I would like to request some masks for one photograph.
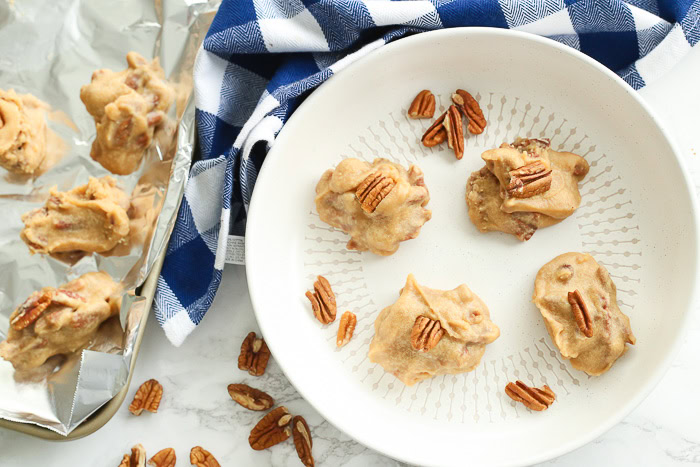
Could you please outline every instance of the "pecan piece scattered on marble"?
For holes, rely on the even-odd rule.
[[[270,357],[270,351],[263,338],[257,338],[256,332],[250,332],[243,341],[238,359],[238,369],[246,371],[253,376],[260,376],[264,374]]]
[[[434,116],[436,100],[434,95],[428,90],[422,90],[414,99],[408,109],[408,116],[413,119],[426,118],[431,118]]]
[[[312,447],[313,443],[308,425],[302,416],[295,416],[292,420],[292,427],[293,439],[297,453],[302,463],[307,467],[314,467],[315,463],[312,453]]]
[[[541,161],[536,161],[522,167],[515,169],[509,171],[510,181],[506,189],[508,196],[515,198],[527,198],[544,193],[550,189],[552,181],[552,170],[547,168]]]
[[[424,134],[421,139],[422,144],[427,147],[433,147],[444,142],[447,138],[447,132],[443,124],[445,118],[448,112],[445,112],[428,128]]]
[[[433,320],[425,316],[419,316],[414,323],[411,334],[411,339],[412,347],[419,351],[428,351],[435,347],[443,336],[445,332],[439,321]]]
[[[20,306],[15,315],[11,318],[10,323],[14,330],[20,331],[27,327],[37,320],[45,310],[52,302],[54,293],[53,289],[43,289],[45,290],[33,292],[28,299]]]
[[[568,301],[571,306],[575,321],[579,329],[585,336],[589,338],[593,336],[592,320],[585,302],[581,294],[578,289],[577,289],[572,292],[568,292]]]
[[[462,118],[460,113],[455,105],[451,105],[446,113],[443,125],[447,133],[448,146],[453,149],[455,156],[458,160],[462,159],[464,152],[464,137],[462,123]]]
[[[198,467],[220,467],[220,465],[211,453],[204,449],[200,446],[196,446],[191,449],[190,455],[190,459],[191,465]]]
[[[142,384],[138,389],[131,404],[129,406],[129,411],[138,417],[144,410],[154,413],[156,413],[162,398],[163,392],[163,387],[156,379],[150,379]]]
[[[175,452],[173,448],[166,448],[156,453],[148,462],[148,465],[159,467],[174,467],[176,464],[176,456]]]
[[[284,441],[290,437],[292,431],[290,425],[292,417],[285,406],[280,406],[271,411],[260,420],[252,430],[249,437],[249,444],[255,450],[263,450]]]
[[[314,284],[314,292],[308,291],[305,294],[311,303],[314,315],[322,324],[329,324],[335,320],[337,312],[337,308],[335,296],[327,279],[319,275]]]
[[[355,195],[363,210],[368,213],[373,213],[385,197],[392,191],[396,184],[394,180],[390,177],[386,176],[380,172],[373,172],[365,178],[363,182],[357,187]]]
[[[131,455],[124,455],[119,467],[145,467],[146,463],[146,453],[145,449],[141,444],[137,444],[131,448]]]
[[[478,102],[470,93],[458,88],[452,96],[452,100],[454,103],[468,119],[468,123],[467,127],[470,133],[475,134],[481,134],[484,130],[487,124],[486,120]]]
[[[228,391],[232,399],[240,405],[250,410],[257,411],[267,410],[273,406],[274,402],[273,398],[266,393],[262,391],[243,384],[230,384],[228,387]]]
[[[505,390],[506,394],[512,399],[523,404],[531,410],[540,411],[546,410],[554,401],[556,397],[553,391],[546,384],[542,389],[527,386],[526,384],[519,380],[514,383],[510,382],[506,385]]]
[[[341,317],[338,331],[336,343],[338,348],[343,346],[347,344],[351,339],[353,335],[356,325],[357,321],[356,315],[349,311],[345,311]]]

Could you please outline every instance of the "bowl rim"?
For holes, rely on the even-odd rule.
[[[698,281],[698,270],[700,263],[700,223],[699,204],[686,162],[682,156],[674,139],[656,114],[638,92],[616,74],[599,62],[575,49],[543,36],[516,30],[487,27],[458,27],[428,31],[399,39],[377,48],[341,71],[351,70],[369,58],[394,53],[395,49],[410,48],[413,44],[453,36],[462,39],[466,36],[507,37],[546,46],[573,57],[611,80],[626,92],[648,115],[668,144],[683,174],[684,186],[690,198],[692,224],[695,240],[695,255],[692,274],[693,284],[688,303],[689,307],[680,319],[678,337],[671,345],[661,363],[649,377],[644,389],[626,402],[620,410],[597,427],[552,449],[515,462],[494,465],[512,466],[529,465],[549,460],[566,454],[589,443],[609,430],[627,416],[648,396],[668,370],[672,362],[677,356],[688,330],[688,321],[697,307],[700,285]],[[256,207],[260,198],[254,190],[248,211],[248,219],[245,239],[246,273],[250,299],[261,333],[265,336],[265,327],[258,318],[260,305],[256,299],[257,293],[265,290],[254,280],[256,267],[250,259],[255,257],[255,231],[259,225]],[[341,420],[336,420],[322,408],[317,406],[306,395],[295,378],[280,364],[280,368],[285,376],[302,397],[327,421],[340,431],[361,444],[389,457],[404,462],[411,463],[416,461],[405,457],[401,453],[387,449],[371,438],[360,436],[345,429],[346,424]],[[333,80],[326,80],[309,96],[291,116],[278,135],[277,140],[290,124],[303,116],[302,108],[311,106],[315,100],[323,98],[323,92]],[[281,156],[280,145],[273,145],[257,177],[258,182],[267,178],[269,162]],[[267,342],[273,355],[281,355],[281,350],[274,342]]]

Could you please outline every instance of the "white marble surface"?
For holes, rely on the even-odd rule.
[[[173,348],[166,339],[154,318],[149,321],[129,397],[129,401],[138,384],[150,378],[157,378],[164,385],[164,397],[158,414],[143,413],[139,418],[129,414],[126,402],[112,420],[96,433],[84,439],[66,443],[48,442],[0,428],[0,466],[116,466],[134,443],[141,442],[150,455],[165,447],[175,447],[179,465],[189,465],[189,449],[197,444],[212,452],[223,466],[300,466],[291,441],[259,453],[251,450],[247,443],[248,432],[261,415],[241,408],[231,401],[226,388],[229,383],[246,382],[269,393],[293,412],[305,416],[313,432],[315,458],[319,466],[390,466],[403,465],[358,444],[329,424],[295,392],[272,358],[265,376],[256,378],[238,370],[236,361],[241,341],[248,332],[257,328],[247,291],[243,266],[226,266],[220,291],[211,310],[198,328],[181,348]],[[543,465],[562,467],[598,465],[615,466],[683,466],[700,463],[700,404],[698,400],[700,375],[700,313],[694,313],[680,353],[661,382],[645,401],[618,425],[596,440],[577,450]],[[692,163],[691,170],[700,175],[697,152],[700,148],[700,89],[697,78],[700,74],[700,48],[696,48],[669,76],[641,91],[645,98],[667,123],[683,152]]]

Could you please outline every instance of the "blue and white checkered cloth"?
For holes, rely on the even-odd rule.
[[[584,52],[618,73],[636,90],[667,72],[700,40],[700,0],[442,0],[399,2],[368,0],[224,0],[197,56],[194,72],[197,126],[202,159],[194,162],[159,281],[155,299],[156,315],[172,344],[180,345],[209,309],[220,283],[229,232],[242,234],[247,208],[259,168],[282,126],[310,91],[343,68],[389,42],[413,33],[459,26],[486,26],[515,29],[545,36]]]

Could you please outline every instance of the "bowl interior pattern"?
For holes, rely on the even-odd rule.
[[[305,101],[279,135],[259,175],[249,214],[246,249],[249,290],[258,321],[274,356],[292,383],[329,421],[368,446],[405,461],[429,465],[459,465],[467,446],[473,465],[522,465],[544,460],[576,448],[611,427],[643,399],[663,373],[676,347],[695,291],[697,268],[697,219],[688,179],[667,136],[634,91],[592,61],[548,40],[505,31],[470,29],[421,34],[386,46],[331,79]],[[467,374],[441,376],[407,387],[366,358],[375,318],[381,309],[394,302],[409,272],[423,285],[448,290],[464,282],[486,302],[502,336],[487,348],[479,367]],[[537,231],[525,244],[504,233],[479,233],[469,220],[465,200],[466,183],[470,173],[484,166],[479,154],[519,136],[552,138],[552,148],[579,153],[592,168],[580,186],[583,202],[574,215],[558,225]],[[348,237],[320,221],[314,206],[314,188],[322,173],[347,156],[370,161],[379,156],[424,169],[433,216],[416,239],[402,243],[397,253],[387,258],[345,249]],[[536,307],[530,302],[537,270],[556,255],[569,251],[588,252],[607,268],[617,285],[620,309],[629,316],[638,341],[607,374],[594,378],[572,368],[553,346]],[[466,137],[464,158],[458,162],[448,147],[425,148],[418,142],[431,120],[408,120],[407,106],[420,89],[431,89],[438,99],[436,114],[447,107],[452,90],[466,88],[478,99],[489,123],[484,134]],[[318,273],[327,277],[336,291],[339,314],[350,309],[359,317],[353,340],[339,351],[335,348],[336,323],[323,327],[314,319],[304,294]],[[558,399],[547,412],[533,413],[504,396],[503,387],[516,378],[538,386],[549,384]]]

